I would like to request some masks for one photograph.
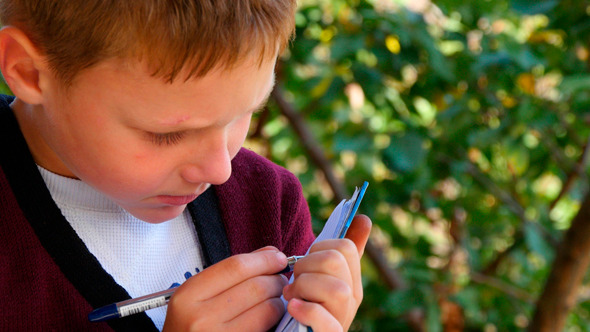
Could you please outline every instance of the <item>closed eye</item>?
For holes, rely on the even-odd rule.
[[[174,145],[180,142],[180,140],[184,137],[185,133],[183,132],[161,133],[150,133],[152,132],[148,133],[153,144],[160,146],[167,145]]]

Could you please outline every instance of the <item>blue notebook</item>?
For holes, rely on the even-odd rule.
[[[341,201],[339,205],[334,210],[328,219],[323,229],[313,243],[328,239],[333,239],[344,238],[349,227],[356,213],[369,183],[365,181],[361,187],[357,188],[350,199]],[[311,331],[311,328],[299,323],[286,311],[275,332],[306,332]],[[289,282],[292,283],[294,279],[293,275]],[[283,299],[286,307],[287,302]]]

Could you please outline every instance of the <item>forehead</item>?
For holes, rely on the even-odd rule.
[[[106,61],[82,73],[73,88],[77,100],[84,99],[84,103],[94,102],[111,110],[128,120],[132,119],[147,126],[170,126],[185,125],[195,127],[202,127],[230,122],[234,118],[244,113],[254,111],[268,96],[274,84],[274,59],[260,62],[254,58],[240,63],[230,69],[217,68],[201,77],[167,82],[163,79],[153,76],[145,65],[139,62],[112,60]]]

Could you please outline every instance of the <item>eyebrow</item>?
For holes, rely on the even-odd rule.
[[[190,116],[184,115],[186,116],[179,117],[179,118],[162,121],[160,123],[161,125],[166,126],[172,126],[177,125],[182,123],[186,120],[190,119]]]

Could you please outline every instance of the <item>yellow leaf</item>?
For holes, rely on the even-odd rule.
[[[521,73],[517,78],[517,85],[524,93],[532,95],[535,93],[535,77],[530,73]]]
[[[325,76],[319,83],[319,84],[314,87],[310,92],[313,97],[319,97],[324,95],[330,86],[333,80],[333,77],[329,76]]]
[[[329,42],[333,37],[334,35],[334,31],[330,29],[323,29],[320,35],[320,41],[324,42],[325,43]]]
[[[513,97],[509,96],[505,96],[507,97],[501,98],[501,102],[504,107],[507,108],[512,108],[516,106],[517,104],[517,100]]]
[[[387,48],[391,53],[395,54],[399,54],[401,50],[401,45],[397,36],[392,35],[388,35],[385,40],[385,44]]]

